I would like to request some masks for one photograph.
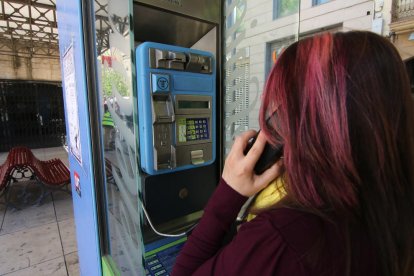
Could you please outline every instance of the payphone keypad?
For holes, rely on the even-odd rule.
[[[193,141],[209,139],[208,124],[208,120],[205,118],[197,118],[193,119],[191,118],[186,120],[187,130],[186,137],[187,141]]]

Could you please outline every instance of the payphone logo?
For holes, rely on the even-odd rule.
[[[157,85],[159,89],[160,90],[168,90],[169,84],[169,83],[168,79],[164,77],[160,77],[160,79],[159,77],[157,81]]]

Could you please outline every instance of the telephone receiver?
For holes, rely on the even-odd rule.
[[[273,146],[270,144],[266,142],[264,149],[254,168],[255,173],[258,175],[262,174],[263,172],[269,168],[274,164],[282,157],[283,153],[283,144]],[[260,130],[259,130],[256,135],[249,140],[247,145],[244,151],[245,156],[251,148],[255,142],[260,132]]]

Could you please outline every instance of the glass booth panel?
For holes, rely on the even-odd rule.
[[[139,182],[140,182],[137,163],[137,151],[136,126],[137,110],[133,100],[136,96],[133,86],[134,67],[132,57],[134,42],[130,19],[132,18],[132,1],[126,0],[121,1],[113,0],[95,0],[95,21],[97,52],[97,60],[99,91],[101,100],[102,126],[106,180],[106,208],[107,248],[101,249],[103,255],[110,259],[109,263],[113,264],[112,269],[117,270],[123,275],[131,275],[144,274],[142,261],[141,220],[138,205]]]
[[[299,7],[301,3],[297,0],[287,1],[269,0],[265,1],[245,0],[226,0],[224,10],[226,16],[224,34],[225,51],[224,70],[225,95],[224,110],[224,127],[225,135],[224,139],[225,155],[229,152],[235,136],[249,129],[259,129],[258,117],[262,93],[267,75],[283,49],[298,39],[299,21]],[[280,7],[284,7],[288,12],[281,17],[279,11]]]

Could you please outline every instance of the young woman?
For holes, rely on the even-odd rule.
[[[217,189],[208,204],[200,223],[191,235],[176,262],[172,275],[346,275],[414,275],[414,129],[413,106],[408,78],[403,64],[396,50],[388,40],[370,32],[349,32],[321,35],[299,41],[287,48],[275,65],[266,84],[260,115],[261,132],[251,150],[245,156],[243,151],[255,131],[248,131],[237,138],[226,160],[221,180]],[[241,226],[237,234],[229,244],[222,246],[222,240],[246,199],[262,190],[265,186],[278,176],[283,177],[285,197],[276,204],[261,211],[257,217]],[[253,168],[267,141],[273,144],[284,143],[283,159],[259,176],[254,173]]]

